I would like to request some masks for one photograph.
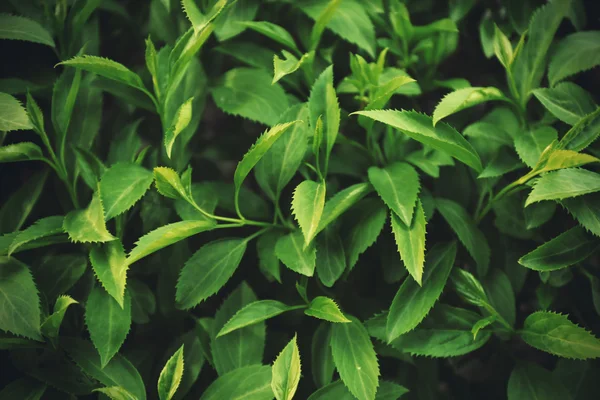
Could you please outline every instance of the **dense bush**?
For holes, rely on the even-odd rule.
[[[356,399],[597,399],[600,347],[600,268],[597,251],[600,245],[599,106],[600,22],[592,6],[578,0],[533,1],[421,0],[182,0],[9,0],[0,4],[0,35],[4,70],[0,85],[0,303],[1,399],[61,399],[84,398],[139,399]]]

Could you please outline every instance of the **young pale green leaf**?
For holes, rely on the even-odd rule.
[[[304,238],[304,247],[308,246],[316,235],[318,230],[325,203],[326,187],[325,182],[318,183],[313,181],[308,180],[299,184],[294,191],[292,202],[292,211],[302,231]]]
[[[213,326],[210,333],[210,348],[215,368],[219,376],[238,368],[262,362],[265,345],[266,326],[263,321],[237,330],[223,336],[216,338],[216,333],[241,309],[257,300],[256,296],[252,290],[246,283],[242,282],[225,300],[215,315]]]
[[[544,175],[535,182],[535,184],[526,201],[525,207],[533,203],[546,200],[560,200],[600,191],[600,174],[595,173],[584,169],[572,168],[558,170]]]
[[[504,33],[494,23],[494,34],[493,47],[495,55],[506,70],[510,69],[512,62],[514,58],[514,54],[512,45],[510,41]]]
[[[37,145],[33,143],[29,142],[21,142],[18,143],[0,147],[0,163],[6,163],[23,161],[44,160],[43,154],[41,148]]]
[[[585,196],[581,196],[574,198],[565,199],[562,203],[572,215],[576,218],[580,225],[593,234],[600,237],[600,194],[592,194]]]
[[[110,242],[95,246],[91,249],[89,257],[95,274],[107,293],[113,297],[123,309],[124,303],[124,296],[127,276],[126,276],[129,264],[120,240],[115,240]]]
[[[171,400],[174,396],[181,382],[184,371],[184,345],[182,345],[169,359],[161,371],[158,381],[157,388],[160,400]]]
[[[190,196],[177,172],[170,168],[166,167],[154,167],[153,174],[157,190],[164,196],[175,199],[180,199],[188,200]]]
[[[254,301],[238,311],[221,329],[216,336],[217,338],[239,329],[270,319],[287,311],[294,310],[305,306],[290,306],[275,300],[260,300],[258,301]]]
[[[577,167],[596,162],[600,162],[598,158],[590,155],[569,150],[562,150],[553,150],[543,164],[538,164],[535,169],[541,172],[547,172],[561,169]]]
[[[436,107],[433,114],[433,127],[441,120],[460,111],[488,101],[509,101],[500,90],[494,87],[470,87],[468,88],[460,89],[447,94]]]
[[[62,295],[58,297],[54,306],[53,313],[45,319],[41,326],[41,331],[43,335],[49,338],[58,338],[59,330],[68,307],[73,304],[78,304],[78,302],[71,297],[67,295]]]
[[[202,14],[194,0],[182,0],[181,4],[186,15],[192,24],[195,32],[200,32],[211,22],[218,16],[227,4],[227,0],[219,0],[215,2],[210,10],[206,15]]]
[[[562,400],[572,398],[568,392],[559,380],[555,379],[551,373],[538,365],[533,363],[519,363],[513,370],[509,378],[507,392],[508,400],[529,400],[533,399],[556,400]]]
[[[545,69],[548,51],[559,25],[570,9],[571,0],[564,0],[566,1],[552,2],[547,4],[537,9],[531,18],[527,35],[527,40],[522,50],[515,57],[513,68],[513,74],[516,88],[521,104],[525,104],[531,94],[531,90],[538,87],[543,76]]]
[[[247,240],[236,238],[229,238],[211,242],[203,246],[186,262],[181,271],[176,288],[176,300],[179,306],[184,309],[192,308],[202,301],[216,293],[231,277],[237,268],[246,250]]]
[[[310,60],[314,57],[314,53],[306,53],[302,55],[299,59],[293,54],[285,50],[282,50],[283,59],[276,55],[274,56],[273,61],[274,73],[272,82],[273,84],[277,82],[287,75],[291,74],[298,70],[302,65]]]
[[[322,214],[317,231],[319,233],[355,204],[372,191],[372,187],[367,183],[359,183],[342,190],[336,194],[326,202]]]
[[[165,247],[169,246],[195,234],[205,231],[213,229],[216,225],[214,221],[182,221],[163,226],[156,229],[143,236],[137,241],[135,246],[130,252],[127,261],[131,264]]]
[[[3,295],[3,306],[0,315],[0,330],[10,332],[17,335],[37,340],[42,340],[40,332],[40,300],[37,289],[30,271],[26,265],[13,258],[4,257],[0,257],[0,291]]]
[[[204,400],[241,399],[248,400],[272,400],[274,395],[271,387],[272,375],[272,370],[270,366],[257,365],[253,365],[236,369],[225,374],[216,379],[206,390],[199,399]]]
[[[246,68],[237,68],[228,71],[222,78],[222,84],[212,89],[212,97],[218,107],[228,114],[237,115],[262,123],[269,126],[274,126],[279,121],[280,117],[289,107],[288,99],[282,87],[278,84],[272,84],[272,78],[266,70]]]
[[[550,113],[562,121],[570,125],[574,125],[585,116],[595,111],[597,107],[590,94],[578,85],[570,82],[562,82],[552,88],[538,88],[533,91],[534,95]]]
[[[391,215],[391,224],[398,251],[403,262],[407,270],[416,282],[422,286],[422,281],[425,258],[425,247],[426,225],[425,214],[421,202],[417,200],[417,205],[415,214],[411,223],[407,226],[392,210]]]
[[[325,231],[316,238],[316,250],[317,254],[316,263],[316,271],[321,282],[327,287],[332,287],[341,276],[346,269],[346,258],[343,241],[337,231],[332,228],[323,230]]]
[[[20,16],[1,14],[0,17],[0,39],[20,40],[43,44],[51,47],[55,47],[54,41],[50,33],[42,26],[37,22],[31,19]]]
[[[164,136],[164,143],[167,155],[170,159],[171,156],[173,145],[176,139],[181,132],[186,128],[187,128],[192,118],[192,103],[195,98],[191,97],[182,104],[177,110],[173,119],[170,127],[165,131]]]
[[[107,387],[95,389],[94,388],[93,392],[98,392],[103,394],[112,400],[136,400],[136,397],[135,397],[125,389],[119,386],[112,386],[111,387]]]
[[[78,69],[90,72],[95,73],[108,79],[116,81],[145,92],[146,90],[140,77],[135,73],[123,65],[112,60],[100,57],[88,55],[81,56],[77,56],[58,64],[63,65],[71,66]]]
[[[444,152],[469,166],[480,173],[482,169],[481,161],[478,154],[469,142],[458,132],[450,126],[444,123],[433,126],[431,117],[412,111],[382,110],[372,110],[352,113],[366,116],[372,119],[386,124],[398,129],[410,137],[422,143]]]
[[[401,286],[393,299],[387,319],[386,330],[387,342],[392,341],[401,335],[412,330],[417,327],[431,309],[441,294],[453,266],[456,255],[456,246],[454,242],[449,244],[439,244],[430,249],[426,256],[426,262],[423,277],[423,285],[421,286],[413,280],[406,279]]]
[[[550,312],[538,311],[528,316],[524,323],[524,328],[520,331],[520,335],[526,343],[538,349],[561,357],[579,359],[594,359],[600,357],[600,341],[594,335],[570,321],[567,316]]]
[[[490,316],[479,319],[472,327],[471,332],[473,335],[473,340],[476,340],[477,336],[479,332],[492,324],[497,321],[497,316],[495,315],[490,315]]]
[[[326,27],[345,40],[356,45],[367,52],[371,57],[375,57],[375,48],[376,48],[374,27],[365,9],[361,3],[354,0],[333,0],[329,2],[311,0],[299,4],[300,9],[316,22],[315,27],[311,36],[311,42],[314,49],[317,46],[321,35],[318,30],[322,31]]]
[[[331,383],[335,369],[330,343],[331,339],[331,324],[327,322],[323,321],[314,332],[311,345],[311,370],[314,381],[317,387],[322,387]]]
[[[275,253],[284,265],[293,271],[306,276],[313,276],[316,263],[316,249],[313,243],[307,247],[304,244],[304,240],[302,232],[298,231],[282,237],[278,240],[275,249]]]
[[[131,299],[129,295],[125,294],[123,306],[122,308],[112,296],[111,296],[102,288],[96,287],[91,292],[86,303],[85,320],[92,341],[100,356],[101,362],[101,368],[104,368],[118,351],[125,339],[130,329],[131,321]]]
[[[467,354],[480,348],[487,343],[491,336],[491,332],[483,331],[476,339],[470,331],[480,318],[478,314],[468,310],[450,306],[444,304],[440,304],[434,308],[429,316],[416,329],[401,336],[391,343],[394,348],[416,355],[432,357],[454,357]]]
[[[528,166],[533,168],[537,163],[540,158],[540,156],[546,147],[556,140],[558,135],[556,130],[551,127],[543,126],[533,130],[521,133],[514,141],[515,148],[519,156]]]
[[[307,315],[311,316],[331,322],[338,323],[347,323],[351,322],[340,310],[337,304],[331,299],[327,297],[323,296],[319,296],[314,298],[311,302],[309,306],[304,312]]]
[[[480,274],[482,277],[489,268],[490,258],[490,249],[486,239],[473,220],[464,209],[456,202],[446,199],[436,199],[436,208],[442,215],[476,262]]]
[[[366,199],[356,204],[351,213],[347,214],[348,229],[343,228],[346,233],[343,238],[348,267],[352,269],[356,264],[360,255],[365,252],[368,248],[374,244],[384,227],[387,217],[387,208],[377,199]]]
[[[369,180],[381,198],[388,206],[401,220],[406,225],[411,225],[412,220],[418,193],[420,189],[420,184],[418,174],[412,166],[406,163],[397,162],[384,168],[373,167],[369,168],[368,172]]]
[[[281,192],[293,177],[303,160],[308,144],[308,107],[304,104],[299,104],[288,109],[281,117],[279,123],[283,123],[297,121],[297,122],[283,133],[272,145],[256,165],[254,169],[257,181],[265,193],[272,199],[277,199]]]
[[[367,331],[360,321],[351,316],[351,323],[332,324],[331,347],[334,361],[337,369],[344,384],[357,399],[362,400],[374,400],[379,384],[379,378],[380,372],[377,357]]]
[[[118,163],[109,168],[102,176],[100,183],[100,194],[105,214],[105,219],[109,220],[116,216],[125,212],[141,199],[153,182],[153,176],[151,172],[141,166],[134,164],[130,164]]]
[[[106,226],[103,207],[99,191],[95,191],[91,201],[87,208],[82,210],[75,210],[68,213],[64,218],[63,227],[68,234],[70,239],[75,242],[107,242],[117,239],[107,230]]]
[[[277,357],[272,368],[272,374],[271,387],[277,400],[292,400],[297,389],[301,375],[301,362],[299,350],[297,344],[297,334],[293,339],[289,342]]]
[[[64,216],[52,216],[40,219],[30,226],[17,234],[8,248],[8,253],[9,257],[13,253],[20,247],[30,242],[43,238],[59,234],[64,232],[63,225]]]
[[[578,73],[592,68],[600,64],[600,31],[575,32],[560,41],[555,50],[550,61],[548,71],[548,76],[550,83],[554,86],[560,81],[568,77]]]
[[[525,267],[538,271],[552,271],[568,267],[586,259],[596,251],[600,246],[597,242],[597,238],[585,232],[582,227],[576,226],[543,244],[519,259],[519,263]]]
[[[234,175],[234,181],[236,190],[235,199],[237,208],[239,192],[243,182],[250,172],[261,159],[281,136],[283,134],[298,121],[293,121],[274,126],[263,133],[257,140],[244,156],[237,166]]]
[[[25,109],[18,100],[9,94],[0,92],[0,131],[5,131],[26,130],[33,129],[33,126]],[[1,19],[4,15],[0,15],[0,36],[2,31]]]
[[[239,23],[244,26],[253,30],[281,44],[298,53],[299,51],[293,38],[287,30],[280,26],[276,24],[266,21],[246,21]]]

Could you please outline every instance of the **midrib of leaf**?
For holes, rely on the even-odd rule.
[[[113,309],[112,305],[108,307],[108,321],[107,325],[108,339],[108,345],[106,346],[106,350],[112,348],[112,339],[111,341],[112,335],[112,328],[113,322],[112,324]],[[110,296],[110,301],[117,301]],[[104,354],[105,358],[108,354],[108,352],[105,352]]]
[[[38,329],[34,326],[19,312],[18,313],[18,308],[13,303],[10,299],[8,295],[0,288],[0,291],[5,298],[6,300],[7,301],[3,304],[8,304],[16,311],[16,315],[28,326],[33,330],[31,331],[38,331]],[[22,288],[22,293],[26,293],[27,289],[22,285],[18,282],[14,281],[14,283],[15,283]],[[1,308],[6,309],[6,306]],[[28,302],[24,301],[22,302],[26,303]],[[23,300],[22,297],[21,300]]]
[[[571,247],[569,248],[565,248],[551,253],[547,253],[541,256],[537,257],[529,258],[529,261],[538,261],[545,258],[555,256],[566,254],[572,251],[578,251],[576,250],[582,247],[583,247],[589,243],[594,241],[590,240],[589,240],[582,243],[578,243],[577,247],[573,248]]]
[[[382,169],[385,174],[386,178],[389,182],[390,186],[392,189],[393,194],[394,198],[395,201],[398,206],[402,206],[402,204],[401,204],[397,194],[396,187],[389,173],[386,169]]]
[[[296,241],[292,239],[291,241],[297,254],[298,254],[299,259],[302,260],[302,263],[304,267],[308,267],[308,269],[310,269],[310,265],[309,267],[306,263],[305,265],[305,256],[304,258],[302,249],[297,246]]]
[[[542,337],[540,338],[549,337],[553,340],[562,342],[579,347],[584,347],[592,350],[599,351],[600,346],[596,346],[596,347],[586,343],[572,341],[556,336],[551,335],[554,331],[565,326],[564,325],[555,328],[551,330],[546,334],[542,334],[528,331],[528,330],[522,331],[528,334],[528,335],[532,335]],[[577,326],[577,328],[588,333],[582,327]]]
[[[117,196],[116,201],[113,202],[113,206],[109,209],[105,210],[105,215],[111,215],[112,210],[117,206],[122,199],[130,194],[138,183],[147,178],[144,178],[140,177],[134,181],[124,190]]]
[[[232,398],[232,400],[244,400],[257,393],[259,393],[267,388],[268,387],[269,389],[271,385],[270,381],[263,386],[257,388],[253,390],[240,395]],[[248,379],[252,378],[252,374],[251,376],[247,376],[240,386],[244,387],[243,386],[243,382],[244,384]]]

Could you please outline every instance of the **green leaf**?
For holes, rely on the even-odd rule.
[[[38,201],[43,190],[48,176],[48,170],[43,170],[30,177],[16,190],[7,198],[5,198],[4,203],[0,209],[0,233],[13,232],[20,230]]]
[[[131,313],[132,315],[132,321],[137,324],[145,324],[150,322],[150,316],[154,314],[156,310],[156,299],[154,293],[144,282],[134,279],[129,279],[127,288],[131,297],[132,309]]]
[[[304,247],[308,246],[316,235],[325,204],[326,186],[324,181],[319,183],[307,180],[299,184],[294,191],[292,203],[292,211],[302,231],[304,238]]]
[[[238,200],[240,189],[245,179],[250,172],[273,145],[286,131],[298,121],[294,121],[273,126],[273,127],[265,131],[257,140],[244,156],[237,166],[234,175],[234,182],[236,190],[235,197],[236,208],[239,216]]]
[[[290,306],[275,300],[261,300],[250,303],[241,309],[222,327],[216,336],[217,338],[239,329],[270,319],[287,311],[289,311],[305,306]]]
[[[321,387],[329,384],[332,380],[335,369],[330,343],[331,339],[331,325],[327,322],[323,321],[314,332],[311,345],[311,367],[313,379],[317,387]]]
[[[20,247],[35,240],[59,234],[64,232],[63,227],[63,216],[52,216],[40,219],[30,226],[17,234],[8,248],[8,253],[9,257],[13,253]]]
[[[49,338],[58,338],[59,330],[68,307],[73,304],[78,304],[78,302],[71,297],[67,295],[63,295],[58,297],[54,306],[53,313],[42,323],[41,327],[41,331],[43,335]]]
[[[176,171],[167,167],[154,167],[153,174],[157,190],[164,196],[175,199],[179,199],[180,198],[189,201],[190,194],[188,192]]]
[[[318,255],[316,259],[316,271],[321,282],[327,287],[332,287],[341,276],[346,269],[346,257],[343,243],[339,233],[332,228],[326,230],[316,238],[316,251]]]
[[[333,357],[336,367],[344,384],[357,399],[362,400],[374,400],[378,385],[380,372],[377,357],[372,343],[366,330],[359,320],[353,317],[350,323],[333,324],[332,328],[331,345]]]
[[[46,384],[36,380],[27,378],[21,378],[6,385],[0,392],[0,399],[5,400],[15,399],[30,400],[40,400],[47,388]]]
[[[406,279],[397,292],[391,304],[386,326],[386,336],[389,343],[401,335],[412,330],[417,327],[431,309],[441,294],[453,266],[456,255],[456,246],[453,242],[449,244],[438,244],[429,250],[426,256],[426,264],[424,270],[422,287],[413,280]]]
[[[259,237],[256,243],[259,266],[260,269],[270,282],[274,279],[279,283],[281,283],[280,262],[275,251],[276,244],[282,234],[278,232],[273,231],[267,232]]]
[[[272,368],[272,374],[271,387],[277,400],[292,400],[297,389],[301,374],[301,362],[299,350],[296,342],[297,336],[296,334],[293,339],[289,342],[277,357]]]
[[[337,10],[342,0],[330,0],[327,5],[318,15],[314,17],[315,23],[313,26],[310,37],[310,46],[311,50],[317,50],[320,40],[325,29],[328,24]]]
[[[68,213],[64,218],[63,227],[68,234],[70,239],[75,242],[104,242],[111,241],[116,239],[106,228],[103,205],[98,191],[96,191],[93,196],[91,201],[87,208],[82,210],[75,210]]]
[[[600,134],[599,123],[600,125],[600,106],[595,111],[589,114],[577,122],[561,139],[558,147],[562,149],[566,148],[575,151],[580,151],[586,148],[597,139]]]
[[[42,160],[44,159],[41,148],[37,145],[33,143],[29,142],[22,142],[18,143],[0,147],[0,163],[4,163],[24,161],[37,160]]]
[[[196,183],[191,185],[191,196],[187,193],[185,187],[183,191],[187,199],[178,198],[175,202],[175,209],[177,213],[182,220],[193,220],[197,221],[204,220],[212,220],[197,209],[196,206],[203,210],[205,213],[213,214],[219,201],[217,194],[207,183]]]
[[[184,309],[191,308],[216,293],[231,277],[237,268],[246,250],[247,240],[236,238],[227,238],[208,243],[201,247],[185,264],[182,269],[177,283],[176,294],[176,300],[179,306]]]
[[[164,132],[164,143],[167,155],[170,159],[171,156],[173,145],[179,134],[189,125],[192,118],[192,103],[195,97],[191,97],[182,104],[177,110],[169,128]]]
[[[484,278],[483,283],[491,306],[512,326],[514,326],[516,319],[516,305],[515,292],[511,281],[505,272],[500,269],[494,269]]]
[[[367,106],[366,109],[371,110],[380,109],[385,106],[393,95],[398,93],[403,86],[416,81],[408,75],[399,75],[401,76],[396,76],[385,83],[380,85],[377,89],[372,99]]]
[[[441,120],[462,110],[473,107],[484,102],[501,100],[504,101],[509,101],[498,88],[492,87],[470,87],[457,90],[450,93],[445,96],[436,107],[433,114],[433,124],[434,126]]]
[[[417,201],[416,213],[411,223],[407,225],[393,212],[391,212],[391,224],[398,251],[406,268],[415,281],[422,286],[422,280],[425,257],[425,247],[426,225],[425,214],[421,202]]]
[[[479,274],[483,276],[489,267],[490,259],[490,248],[484,235],[464,209],[459,204],[447,199],[438,199],[436,201],[436,208],[441,214],[457,235],[461,242],[466,248],[477,264]]]
[[[312,393],[308,400],[326,400],[330,399],[345,400],[355,400],[356,398],[348,389],[341,380],[336,380],[336,381],[327,385]]]
[[[203,15],[198,8],[194,0],[182,0],[181,4],[186,15],[192,24],[195,32],[199,32],[206,28],[206,26],[216,18],[227,4],[227,0],[219,0],[214,3],[207,15]]]
[[[473,335],[473,339],[474,341],[477,337],[478,333],[483,329],[489,326],[498,320],[496,315],[490,315],[490,316],[483,318],[479,319],[473,326],[471,330],[471,332]]]
[[[525,267],[538,271],[552,271],[568,267],[584,260],[590,256],[598,249],[599,245],[597,238],[585,232],[583,228],[576,226],[543,244],[519,259],[519,263]]]
[[[51,47],[55,47],[54,41],[50,33],[42,26],[35,21],[21,16],[2,14],[0,17],[0,39],[7,39],[27,41],[46,45]]]
[[[555,50],[550,61],[548,71],[548,77],[552,87],[560,81],[568,77],[578,73],[592,68],[600,64],[600,31],[575,32],[560,41]]]
[[[351,269],[355,266],[361,254],[374,244],[384,227],[387,217],[387,211],[385,206],[377,199],[366,199],[356,204],[351,213],[347,214],[348,228],[344,227],[345,234],[343,238],[348,267]]]
[[[301,164],[308,147],[308,109],[306,104],[299,104],[288,109],[280,118],[279,123],[298,121],[282,133],[278,140],[275,141],[254,168],[256,179],[262,190],[272,199],[277,199],[281,192],[293,177]]]
[[[213,330],[210,344],[215,368],[220,376],[237,368],[255,364],[260,364],[262,362],[265,345],[265,334],[266,330],[265,323],[261,322],[239,329],[221,337],[215,338],[217,332],[241,309],[245,306],[257,300],[256,296],[248,285],[243,281],[225,300],[215,315]]]
[[[158,381],[158,385],[157,387],[160,400],[171,400],[175,394],[181,382],[184,371],[184,345],[182,345],[169,359],[161,371]]]
[[[478,314],[468,310],[450,306],[444,304],[440,304],[433,309],[431,313],[416,329],[401,336],[391,343],[394,348],[415,355],[433,357],[455,357],[470,353],[480,348],[488,342],[492,334],[488,331],[482,331],[476,339],[472,333],[472,328],[480,318]]]
[[[542,153],[547,146],[557,139],[557,130],[547,126],[543,126],[533,130],[521,133],[515,140],[515,148],[519,156],[528,166],[533,168],[537,163]]]
[[[77,165],[81,177],[88,187],[93,190],[97,188],[102,176],[107,169],[100,159],[90,151],[77,147],[73,148]]]
[[[541,172],[545,172],[562,169],[576,167],[595,162],[600,162],[598,158],[586,154],[580,153],[570,150],[557,150],[553,150],[543,165],[541,162],[535,168]]]
[[[123,388],[118,386],[113,386],[111,387],[107,387],[95,389],[92,391],[102,393],[108,397],[112,400],[134,400],[136,399],[133,395]]]
[[[242,22],[240,24],[257,32],[287,47],[292,50],[299,51],[293,38],[287,30],[280,26],[276,24],[266,21],[248,21]]]
[[[312,86],[308,102],[310,123],[311,128],[315,130],[317,126],[317,121],[321,118],[323,124],[322,131],[324,134],[325,150],[325,166],[327,167],[329,156],[334,145],[338,134],[340,123],[340,109],[333,84],[333,66],[328,66],[320,75]]]
[[[119,350],[125,339],[130,329],[131,321],[131,298],[127,293],[124,298],[123,308],[120,306],[114,298],[107,293],[104,289],[96,287],[91,291],[86,304],[85,321],[87,327],[92,341],[100,356],[101,362],[101,367],[104,368]]]
[[[413,214],[420,186],[418,174],[413,167],[405,163],[394,163],[384,168],[372,167],[368,169],[369,180],[381,198],[388,206],[401,220],[406,225],[410,225],[413,218]]]
[[[300,231],[296,231],[280,238],[277,242],[275,249],[275,253],[284,265],[293,271],[306,276],[313,276],[316,262],[316,249],[313,243],[307,247],[304,244],[304,239],[302,234]]]
[[[495,55],[506,70],[509,70],[514,59],[514,54],[512,45],[510,41],[504,33],[494,23],[494,34],[493,47]]]
[[[34,128],[25,109],[18,100],[9,94],[0,92],[0,131],[28,130]],[[0,37],[3,29],[1,19],[6,16],[0,15]]]
[[[359,114],[394,127],[412,138],[435,149],[442,151],[464,163],[480,173],[482,169],[481,161],[478,154],[468,141],[458,132],[449,125],[443,123],[433,126],[431,117],[412,111],[382,110],[373,110],[369,111],[360,111],[352,114]]]
[[[126,276],[129,265],[123,247],[120,240],[115,240],[104,244],[95,246],[90,250],[90,260],[95,274],[107,293],[113,297],[122,308],[124,307],[124,296],[127,276]]]
[[[105,218],[108,220],[127,211],[146,193],[153,181],[153,176],[151,172],[146,169],[135,164],[130,164],[118,163],[109,168],[102,176],[100,183],[100,193],[105,212]]]
[[[271,84],[272,78],[268,72],[260,69],[238,68],[228,71],[222,78],[222,83],[211,91],[214,102],[219,108],[229,114],[236,115],[262,123],[269,126],[274,126],[289,106],[288,99],[282,87],[278,84]]]
[[[18,335],[37,340],[41,340],[40,327],[40,301],[37,289],[30,271],[26,265],[13,258],[4,257],[0,257],[0,291],[3,297],[3,306],[0,315],[0,329]]]
[[[258,12],[260,2],[253,0],[239,0],[235,2],[229,2],[228,6],[223,11],[219,18],[215,20],[215,33],[219,41],[223,42],[243,32],[247,28],[241,23],[253,20]]]
[[[581,196],[574,198],[565,199],[562,203],[572,215],[576,218],[580,225],[596,236],[600,236],[600,194],[592,194],[585,196]]]
[[[35,274],[39,289],[50,301],[54,301],[60,295],[67,292],[83,275],[87,268],[87,258],[79,254],[63,254],[59,255],[51,255],[44,258],[36,268]]]
[[[181,221],[160,227],[150,232],[143,236],[137,241],[135,246],[128,255],[128,263],[131,264],[163,248],[178,242],[186,238],[205,231],[213,229],[216,225],[214,221]]]
[[[244,399],[245,400],[272,400],[274,395],[271,388],[272,372],[271,366],[253,365],[236,369],[225,374],[216,379],[206,390],[200,398],[200,400]]]
[[[520,335],[526,343],[538,349],[561,357],[579,359],[583,359],[596,358],[600,357],[600,341],[591,333],[571,322],[565,315],[557,314],[550,312],[538,311],[528,316],[524,323],[523,330],[520,331]]]
[[[513,370],[509,378],[507,391],[508,396],[508,400],[528,400],[533,399],[556,400],[562,400],[571,398],[570,394],[558,380],[553,378],[551,373],[538,365],[533,363],[519,363]]]
[[[95,73],[108,79],[113,80],[137,89],[146,92],[144,85],[140,77],[123,65],[112,60],[100,57],[88,55],[81,56],[77,56],[58,64],[63,65],[71,66],[78,69],[90,72]]]
[[[546,200],[559,200],[569,198],[600,191],[600,175],[587,170],[574,168],[563,169],[549,173],[544,175],[535,182],[533,189],[526,200],[525,207],[533,203]]]
[[[333,197],[326,201],[317,231],[317,233],[321,232],[324,229],[341,215],[372,191],[372,187],[367,183],[360,183],[351,186],[336,193]]]
[[[461,268],[459,268],[454,270],[451,280],[459,296],[468,303],[476,306],[483,307],[489,303],[488,297],[480,281],[471,273]]]
[[[571,4],[570,0],[549,3],[537,9],[530,20],[527,36],[527,40],[521,52],[515,56],[513,68],[513,74],[517,91],[520,98],[521,104],[525,104],[529,98],[531,90],[539,87],[545,68],[548,51],[552,42],[554,36],[562,20],[568,12]]]
[[[334,10],[326,26],[339,36],[345,40],[356,45],[367,52],[371,57],[375,57],[375,30],[363,5],[355,0],[343,0]],[[299,4],[300,9],[316,22],[319,19],[329,5],[328,2],[313,0],[307,0]]]
[[[81,81],[82,72],[78,69],[69,69],[64,70],[54,85],[53,90],[51,106],[51,119],[55,132],[58,136],[57,143],[57,147],[59,150],[59,154],[64,152],[67,134],[79,92]]]
[[[541,88],[533,90],[534,95],[550,113],[562,121],[570,125],[574,125],[582,118],[596,110],[597,107],[589,93],[576,84],[569,82],[562,82],[552,88]]]
[[[313,299],[309,305],[309,307],[303,312],[307,315],[311,316],[331,322],[338,323],[346,323],[351,322],[340,310],[337,304],[331,299],[327,297],[323,296],[318,296]]]
[[[293,73],[299,69],[303,64],[307,62],[314,57],[314,53],[306,53],[302,55],[299,59],[293,54],[285,50],[282,50],[283,59],[276,55],[274,56],[273,63],[274,71],[272,83],[276,83],[284,77]]]

